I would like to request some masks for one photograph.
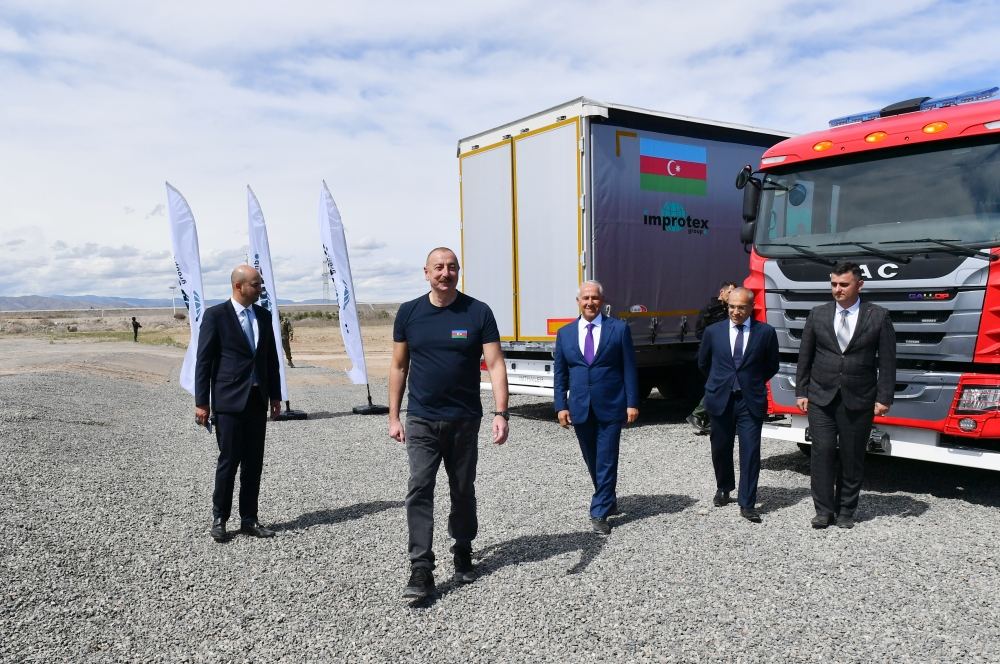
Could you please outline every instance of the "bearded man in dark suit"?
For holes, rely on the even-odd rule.
[[[834,266],[831,276],[831,288],[834,301],[814,308],[808,316],[801,339],[796,377],[797,406],[808,418],[812,442],[811,461],[811,486],[816,515],[810,523],[815,528],[824,528],[833,523],[842,528],[852,528],[864,474],[865,455],[874,416],[887,414],[893,399],[896,371],[896,348],[895,333],[888,310],[872,303],[861,301],[862,273],[858,264],[846,262]]]

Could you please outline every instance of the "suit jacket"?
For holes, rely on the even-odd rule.
[[[256,352],[252,351],[230,300],[206,309],[199,330],[199,340],[195,371],[195,405],[211,404],[215,412],[239,413],[245,409],[252,387],[252,371],[256,372],[258,383],[269,400],[281,400],[279,366],[270,313],[256,304],[252,305],[258,324],[259,337]]]
[[[734,382],[738,385],[752,414],[762,419],[767,413],[767,381],[777,373],[779,366],[779,348],[775,330],[769,324],[750,319],[749,334],[739,366],[734,363],[729,335],[730,323],[729,319],[712,324],[706,328],[699,348],[698,361],[699,368],[706,377],[704,407],[711,415],[720,416],[724,413],[733,390]]]
[[[846,408],[857,410],[873,408],[876,401],[889,406],[893,400],[896,371],[896,347],[895,334],[888,310],[866,301],[861,302],[855,332],[845,351],[841,352],[836,336],[834,325],[837,303],[833,301],[814,308],[808,316],[801,339],[796,376],[796,397],[807,397],[810,402],[822,406],[829,405],[839,390]]]
[[[574,425],[587,421],[591,408],[599,422],[624,421],[628,407],[638,408],[639,398],[634,349],[630,331],[626,323],[616,319],[603,317],[600,338],[593,363],[587,366],[580,349],[577,320],[564,326],[558,331],[554,355],[554,405],[556,412],[568,409]]]

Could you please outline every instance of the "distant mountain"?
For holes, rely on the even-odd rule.
[[[69,296],[65,295],[0,296],[0,311],[84,310],[94,308],[167,308],[173,306],[170,298],[159,298],[155,299],[88,295]],[[301,304],[330,304],[322,300],[304,300]],[[299,302],[278,298],[279,305],[299,304]],[[218,299],[206,301],[207,307],[222,301]],[[177,306],[182,307],[184,302],[179,296],[176,300]]]

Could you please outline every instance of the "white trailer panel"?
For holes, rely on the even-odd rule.
[[[460,177],[462,232],[462,291],[470,294],[489,305],[494,313],[502,340],[514,340],[516,333],[516,322],[514,304],[514,261],[512,220],[513,214],[512,153],[511,142],[506,142],[474,151],[460,156]],[[474,256],[475,260],[464,260],[468,256]]]
[[[574,118],[514,138],[515,190],[515,222],[517,286],[517,339],[525,341],[551,341],[559,324],[552,321],[576,317],[577,311],[573,298],[582,276],[581,255],[582,247],[580,119]]]

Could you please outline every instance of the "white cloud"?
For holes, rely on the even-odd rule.
[[[456,139],[582,95],[646,108],[793,131],[821,128],[832,117],[923,94],[937,95],[992,85],[1000,52],[1000,36],[989,2],[770,2],[752,6],[734,1],[682,5],[638,0],[610,5],[588,2],[417,3],[300,3],[290,12],[262,2],[161,2],[136,13],[133,3],[8,0],[0,10],[0,76],[4,82],[4,131],[0,133],[0,175],[4,196],[3,233],[25,243],[0,254],[4,296],[48,292],[157,296],[174,278],[162,183],[168,179],[186,195],[196,216],[208,296],[224,296],[230,269],[243,259],[246,243],[245,185],[252,185],[266,215],[280,296],[295,300],[322,296],[322,278],[316,212],[321,180],[326,179],[344,217],[359,299],[373,301],[415,296],[425,288],[420,266],[427,248],[459,244]]]

